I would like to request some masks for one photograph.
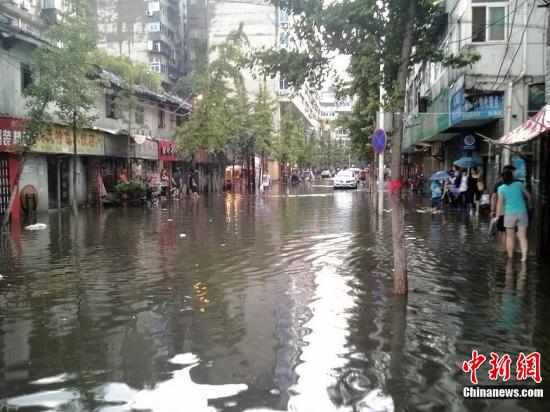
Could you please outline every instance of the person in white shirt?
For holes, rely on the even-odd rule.
[[[269,188],[271,184],[271,177],[268,171],[266,170],[264,170],[264,172],[262,176],[262,180],[261,189],[262,193],[266,195],[268,194]]]

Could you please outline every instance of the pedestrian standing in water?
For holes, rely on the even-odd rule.
[[[181,169],[177,168],[172,177],[172,185],[174,186],[175,190],[175,198],[180,198],[181,196],[182,178]]]
[[[432,199],[432,211],[435,212],[439,211],[441,208],[441,204],[443,193],[442,194],[443,188],[443,180],[438,181],[436,180],[432,180],[430,184],[431,195]]]
[[[188,176],[188,185],[192,200],[193,199],[198,199],[199,197],[198,191],[199,189],[199,173],[197,169],[193,168],[190,172]]]
[[[497,216],[498,193],[498,189],[503,183],[502,178],[494,183],[493,190],[491,196],[490,203],[491,217],[493,218],[498,217],[497,224],[498,237],[502,250],[505,251],[506,249],[506,230],[504,226],[504,210],[501,210],[501,214]],[[503,167],[503,171],[506,170],[510,170],[513,174],[516,168],[511,164]]]
[[[268,195],[269,189],[271,185],[271,177],[268,171],[266,170],[264,170],[262,177],[262,181],[261,190],[264,195]]]
[[[503,170],[502,177],[503,184],[498,189],[497,217],[503,209],[504,221],[504,226],[506,229],[506,251],[509,259],[513,257],[515,242],[516,230],[517,228],[517,236],[519,240],[521,252],[521,261],[526,262],[528,251],[527,229],[529,222],[528,211],[531,206],[531,195],[525,188],[522,183],[514,180],[514,176],[512,170]],[[498,217],[492,219],[497,222]]]

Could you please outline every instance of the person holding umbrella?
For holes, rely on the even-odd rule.
[[[444,171],[440,171],[432,175],[430,179],[430,186],[432,202],[432,211],[436,212],[441,209],[441,202],[443,194],[443,188],[444,180],[450,178],[450,175]]]

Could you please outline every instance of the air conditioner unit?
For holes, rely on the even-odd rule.
[[[11,3],[17,5],[19,5],[19,0],[11,0]]]
[[[27,0],[22,0],[20,4],[21,9],[26,10],[30,10],[30,2]]]
[[[285,29],[289,27],[289,23],[287,22],[280,22],[280,27]]]
[[[146,10],[145,14],[147,15],[145,16],[153,16],[153,12],[149,10]]]

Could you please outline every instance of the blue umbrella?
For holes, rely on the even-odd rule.
[[[482,159],[477,157],[471,157],[467,156],[459,159],[452,163],[455,165],[461,168],[470,168],[480,166],[482,165]]]
[[[435,173],[430,177],[430,180],[445,180],[451,177],[450,174],[445,171],[439,171]]]

